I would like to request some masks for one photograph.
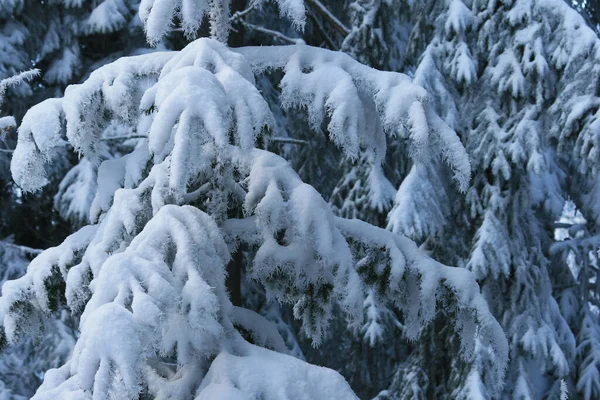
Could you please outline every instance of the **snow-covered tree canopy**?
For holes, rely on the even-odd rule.
[[[503,398],[559,398],[562,379],[568,380],[571,391],[587,399],[598,397],[600,382],[598,358],[594,352],[587,354],[598,335],[592,327],[598,312],[588,304],[588,282],[593,267],[588,259],[597,260],[598,240],[597,229],[598,191],[598,94],[600,41],[578,13],[561,0],[461,1],[425,1],[427,17],[420,19],[411,34],[411,47],[424,49],[415,67],[414,82],[429,90],[435,111],[460,135],[472,163],[474,175],[466,196],[458,196],[444,184],[447,171],[437,168],[425,168],[415,163],[397,192],[393,209],[388,215],[388,228],[434,248],[434,256],[450,263],[464,266],[476,275],[487,301],[509,338],[510,360]],[[481,362],[453,369],[449,379],[455,398],[493,397],[479,381]],[[553,228],[569,195],[590,222],[588,229],[576,225],[567,243],[552,246]],[[565,249],[574,251],[578,262],[586,272],[573,279],[565,262],[569,253]],[[432,359],[421,354],[419,363],[425,369]]]
[[[429,258],[409,239],[358,220],[334,217],[327,203],[313,187],[303,182],[283,157],[261,149],[277,131],[273,111],[257,87],[256,78],[275,70],[282,71],[280,107],[304,110],[309,126],[316,132],[322,130],[351,159],[367,155],[381,163],[389,139],[404,141],[415,164],[449,169],[459,190],[467,190],[471,165],[457,136],[433,110],[428,93],[403,74],[373,70],[343,54],[304,45],[230,48],[214,39],[198,39],[179,52],[161,52],[121,59],[96,70],[84,83],[68,87],[63,98],[49,99],[30,109],[23,119],[11,166],[14,179],[25,191],[35,191],[47,183],[49,168],[68,143],[83,157],[60,191],[67,214],[88,215],[90,222],[58,246],[44,251],[32,261],[23,277],[3,285],[0,312],[8,342],[42,331],[49,314],[65,305],[80,315],[80,334],[69,362],[48,372],[34,399],[175,398],[223,398],[306,399],[355,398],[353,391],[338,373],[292,358],[276,326],[256,312],[231,304],[225,281],[232,255],[240,248],[250,249],[245,274],[264,289],[268,297],[293,306],[294,315],[315,346],[321,344],[336,306],[343,310],[350,325],[361,326],[366,293],[401,313],[408,338],[416,339],[441,305],[452,317],[452,325],[461,338],[462,358],[471,359],[477,346],[489,361],[485,376],[491,388],[501,388],[509,350],[504,333],[490,312],[472,273],[464,269],[443,266]],[[213,2],[209,7],[159,0],[140,4],[149,40],[157,40],[166,32],[176,11],[185,29],[194,30],[203,14],[209,12],[214,37],[223,40],[228,33],[228,2]],[[279,1],[280,11],[301,25],[304,10],[301,2]]]

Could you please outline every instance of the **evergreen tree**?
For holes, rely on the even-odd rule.
[[[37,202],[51,202],[59,214],[80,230],[33,260],[26,275],[5,285],[0,303],[6,336],[14,345],[0,367],[6,396],[29,396],[39,377],[23,383],[1,371],[19,366],[36,372],[61,365],[48,373],[35,398],[208,398],[242,393],[270,398],[352,397],[355,395],[342,378],[305,362],[328,365],[341,373],[361,398],[564,398],[565,393],[590,400],[600,395],[598,183],[599,41],[591,27],[593,4],[576,4],[585,20],[561,0],[278,2],[146,0],[139,4],[108,0],[100,4],[11,2],[0,5],[0,78],[34,66],[43,70],[31,86],[19,85],[4,110],[18,117],[0,119],[0,130],[12,131],[32,101],[62,94],[66,85],[98,69],[81,85],[70,86],[63,97],[44,101],[27,112],[20,126],[11,172],[21,189],[6,189],[7,203],[38,189]],[[59,332],[81,314],[80,334],[71,359],[64,363],[71,346],[54,345],[38,351],[38,361],[19,364],[19,353],[33,354],[33,342],[45,328]],[[9,239],[5,241],[6,271],[21,271],[29,257]],[[150,43],[181,52],[155,52],[102,65],[141,46],[143,29]],[[507,362],[502,334],[490,313],[499,321],[508,339]],[[268,381],[255,373],[258,364],[272,375]],[[358,62],[411,76],[369,69]],[[81,156],[75,165],[70,154],[72,146]],[[347,52],[351,57],[303,44]],[[460,270],[434,263],[426,254]],[[12,145],[1,155],[6,166]],[[290,46],[247,47],[266,43]],[[54,343],[69,343],[69,333]],[[125,45],[126,32],[136,38]]]
[[[284,108],[305,107],[310,128],[318,130],[325,125],[328,138],[350,158],[383,156],[389,135],[405,138],[416,161],[426,165],[443,157],[461,188],[468,184],[470,169],[463,146],[426,101],[428,93],[401,74],[375,71],[345,55],[307,46],[244,47],[233,50],[212,39],[199,39],[178,52],[163,52],[122,59],[98,69],[82,84],[68,87],[64,98],[47,100],[29,110],[19,128],[19,142],[10,165],[14,179],[26,191],[46,185],[53,158],[60,157],[64,138],[91,163],[99,165],[96,192],[89,211],[91,224],[78,230],[57,247],[44,251],[29,265],[26,276],[4,284],[0,307],[7,339],[12,342],[38,328],[52,310],[65,304],[81,315],[80,334],[69,363],[48,372],[35,398],[106,398],[205,398],[246,395],[267,398],[354,398],[354,394],[339,375],[292,358],[278,328],[256,312],[232,304],[225,283],[226,268],[235,249],[248,248],[241,260],[245,273],[279,304],[292,304],[295,317],[316,346],[321,343],[335,307],[340,307],[351,323],[361,326],[366,286],[370,288],[368,298],[394,308],[403,316],[404,333],[413,340],[434,317],[439,302],[451,314],[464,359],[470,359],[476,342],[497,361],[484,371],[500,387],[507,355],[506,339],[486,305],[470,272],[444,266],[428,258],[411,241],[364,222],[334,216],[316,189],[302,182],[286,161],[271,152],[258,149],[276,127],[274,116],[254,80],[266,70],[282,70],[281,103]],[[171,28],[171,10],[180,10],[179,19],[187,31],[198,16],[209,12],[213,37],[226,41],[229,29],[227,3],[213,3],[207,9],[162,0],[142,5],[149,40],[158,40]],[[137,142],[128,153],[113,151],[110,139],[115,129]],[[296,23],[302,23],[304,9],[302,3],[281,1],[278,6]]]

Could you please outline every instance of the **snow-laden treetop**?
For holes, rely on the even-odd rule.
[[[255,85],[255,75],[271,69],[282,69],[281,106],[305,108],[311,127],[325,128],[331,139],[351,158],[368,152],[381,160],[389,137],[407,141],[413,158],[423,165],[443,159],[451,168],[459,188],[466,189],[470,174],[468,158],[457,136],[429,107],[426,91],[401,74],[376,71],[343,54],[306,46],[242,48],[233,50],[212,39],[198,39],[179,52],[163,52],[122,59],[98,69],[83,84],[70,86],[62,99],[50,99],[32,108],[23,119],[11,167],[15,181],[28,192],[44,186],[53,161],[67,141],[89,162],[100,166],[88,225],[70,236],[60,246],[43,251],[29,266],[26,276],[3,285],[0,313],[9,342],[43,328],[45,315],[64,304],[81,314],[80,333],[71,361],[48,374],[35,399],[78,398],[210,398],[217,392],[240,398],[286,399],[351,398],[355,396],[339,374],[291,359],[275,327],[257,313],[231,305],[225,285],[226,266],[240,243],[249,248],[252,259],[246,267],[248,276],[263,286],[268,296],[293,305],[294,314],[315,345],[320,344],[337,303],[353,325],[362,323],[364,293],[370,288],[379,301],[401,310],[406,334],[413,340],[434,317],[438,304],[448,311],[462,340],[463,357],[470,358],[476,341],[493,361],[487,375],[492,383],[501,387],[507,356],[507,342],[497,321],[492,317],[472,274],[464,269],[446,267],[428,258],[408,239],[360,221],[335,217],[319,193],[300,179],[283,158],[257,148],[275,128],[273,113]],[[125,154],[109,152],[114,135],[130,136],[133,150]],[[252,345],[240,333],[250,333]]]

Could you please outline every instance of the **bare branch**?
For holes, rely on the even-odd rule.
[[[291,138],[285,137],[273,137],[269,139],[272,142],[284,143],[288,144],[305,145],[309,143],[308,141],[304,140]]]
[[[307,0],[307,3],[313,6],[314,9],[325,19],[344,37],[345,37],[350,33],[350,29],[348,28],[334,15],[318,0]]]
[[[130,135],[128,136],[118,136],[102,138],[101,140],[104,141],[116,141],[121,140],[123,141],[131,139],[141,139],[149,137],[145,135]]]
[[[281,41],[293,44],[305,44],[304,40],[299,38],[291,38],[277,31],[272,30],[248,23],[244,21],[240,20],[239,22],[244,26],[249,29],[254,31],[268,35],[273,37],[273,38],[281,40]]]
[[[314,13],[308,11],[308,15],[311,20],[320,34],[321,34],[327,45],[331,50],[338,50],[338,46],[335,43],[329,36],[318,19],[315,17]]]

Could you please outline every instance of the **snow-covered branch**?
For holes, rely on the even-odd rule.
[[[33,255],[38,255],[42,253],[44,251],[41,249],[35,249],[27,246],[19,245],[16,244],[3,241],[1,246],[9,247],[22,252],[26,254]]]
[[[10,77],[0,80],[0,107],[3,101],[6,90],[10,87],[15,86],[25,81],[31,80],[38,76],[39,76],[40,72],[37,68],[32,70],[22,72]]]

